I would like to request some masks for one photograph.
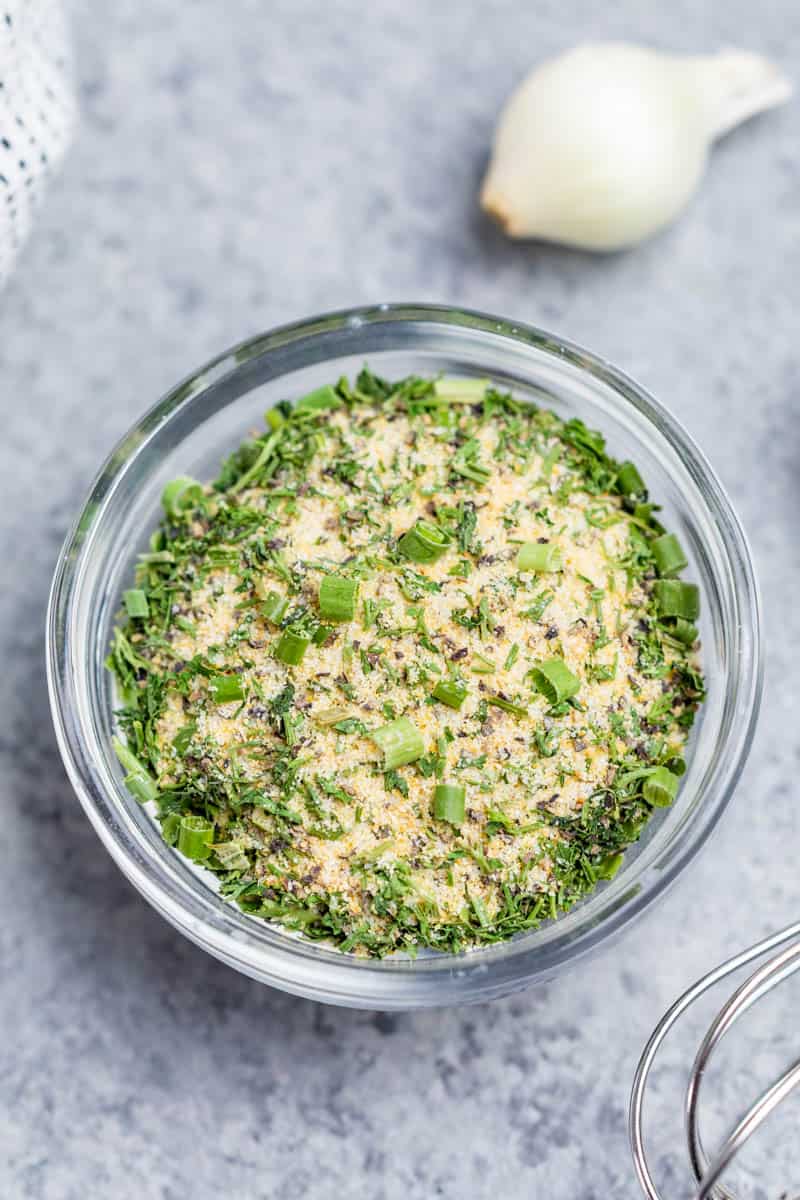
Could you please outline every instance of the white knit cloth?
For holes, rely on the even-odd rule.
[[[51,177],[64,155],[75,119],[75,105],[69,66],[66,27],[60,0],[0,0],[0,284],[7,278],[19,250],[29,234],[35,212]]]

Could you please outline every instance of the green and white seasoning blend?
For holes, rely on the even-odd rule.
[[[677,537],[663,528],[636,465],[610,459],[600,434],[504,394],[482,380],[408,378],[391,384],[364,369],[353,385],[344,379],[266,413],[266,427],[231,454],[213,485],[179,477],[165,488],[163,520],[138,566],[108,658],[122,697],[117,748],[132,795],[153,808],[167,843],[217,876],[221,893],[249,913],[365,956],[428,948],[455,952],[508,938],[568,909],[615,871],[654,810],[673,802],[684,767],[682,753],[704,687],[698,665],[699,589],[680,578],[687,559]]]

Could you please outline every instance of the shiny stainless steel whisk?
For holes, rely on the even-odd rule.
[[[664,1200],[656,1186],[649,1168],[644,1144],[643,1125],[644,1100],[650,1073],[665,1037],[684,1013],[711,988],[731,974],[786,944],[792,943],[757,969],[729,998],[712,1022],[699,1048],[690,1073],[685,1106],[686,1133],[691,1167],[698,1185],[694,1200],[735,1200],[734,1194],[720,1184],[720,1178],[742,1147],[773,1111],[800,1082],[800,1059],[763,1092],[740,1119],[712,1159],[706,1154],[699,1128],[698,1107],[701,1087],[706,1070],[719,1043],[735,1023],[751,1006],[800,969],[800,921],[751,946],[708,973],[691,987],[672,1005],[653,1032],[638,1064],[631,1095],[629,1115],[629,1132],[635,1167],[640,1184],[648,1200]]]

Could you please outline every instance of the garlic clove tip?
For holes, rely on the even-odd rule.
[[[488,186],[484,186],[481,193],[480,200],[481,207],[500,227],[504,233],[511,237],[515,236],[512,219],[507,202],[503,197],[501,193]]]

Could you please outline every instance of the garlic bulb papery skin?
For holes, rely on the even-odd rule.
[[[711,142],[747,118],[788,99],[793,88],[772,63],[760,56],[731,48],[709,56],[679,56],[621,43],[582,44],[534,69],[508,100],[497,125],[491,160],[481,191],[481,204],[512,238],[538,238],[592,250],[611,251],[634,245],[671,222],[686,205],[701,179]]]

